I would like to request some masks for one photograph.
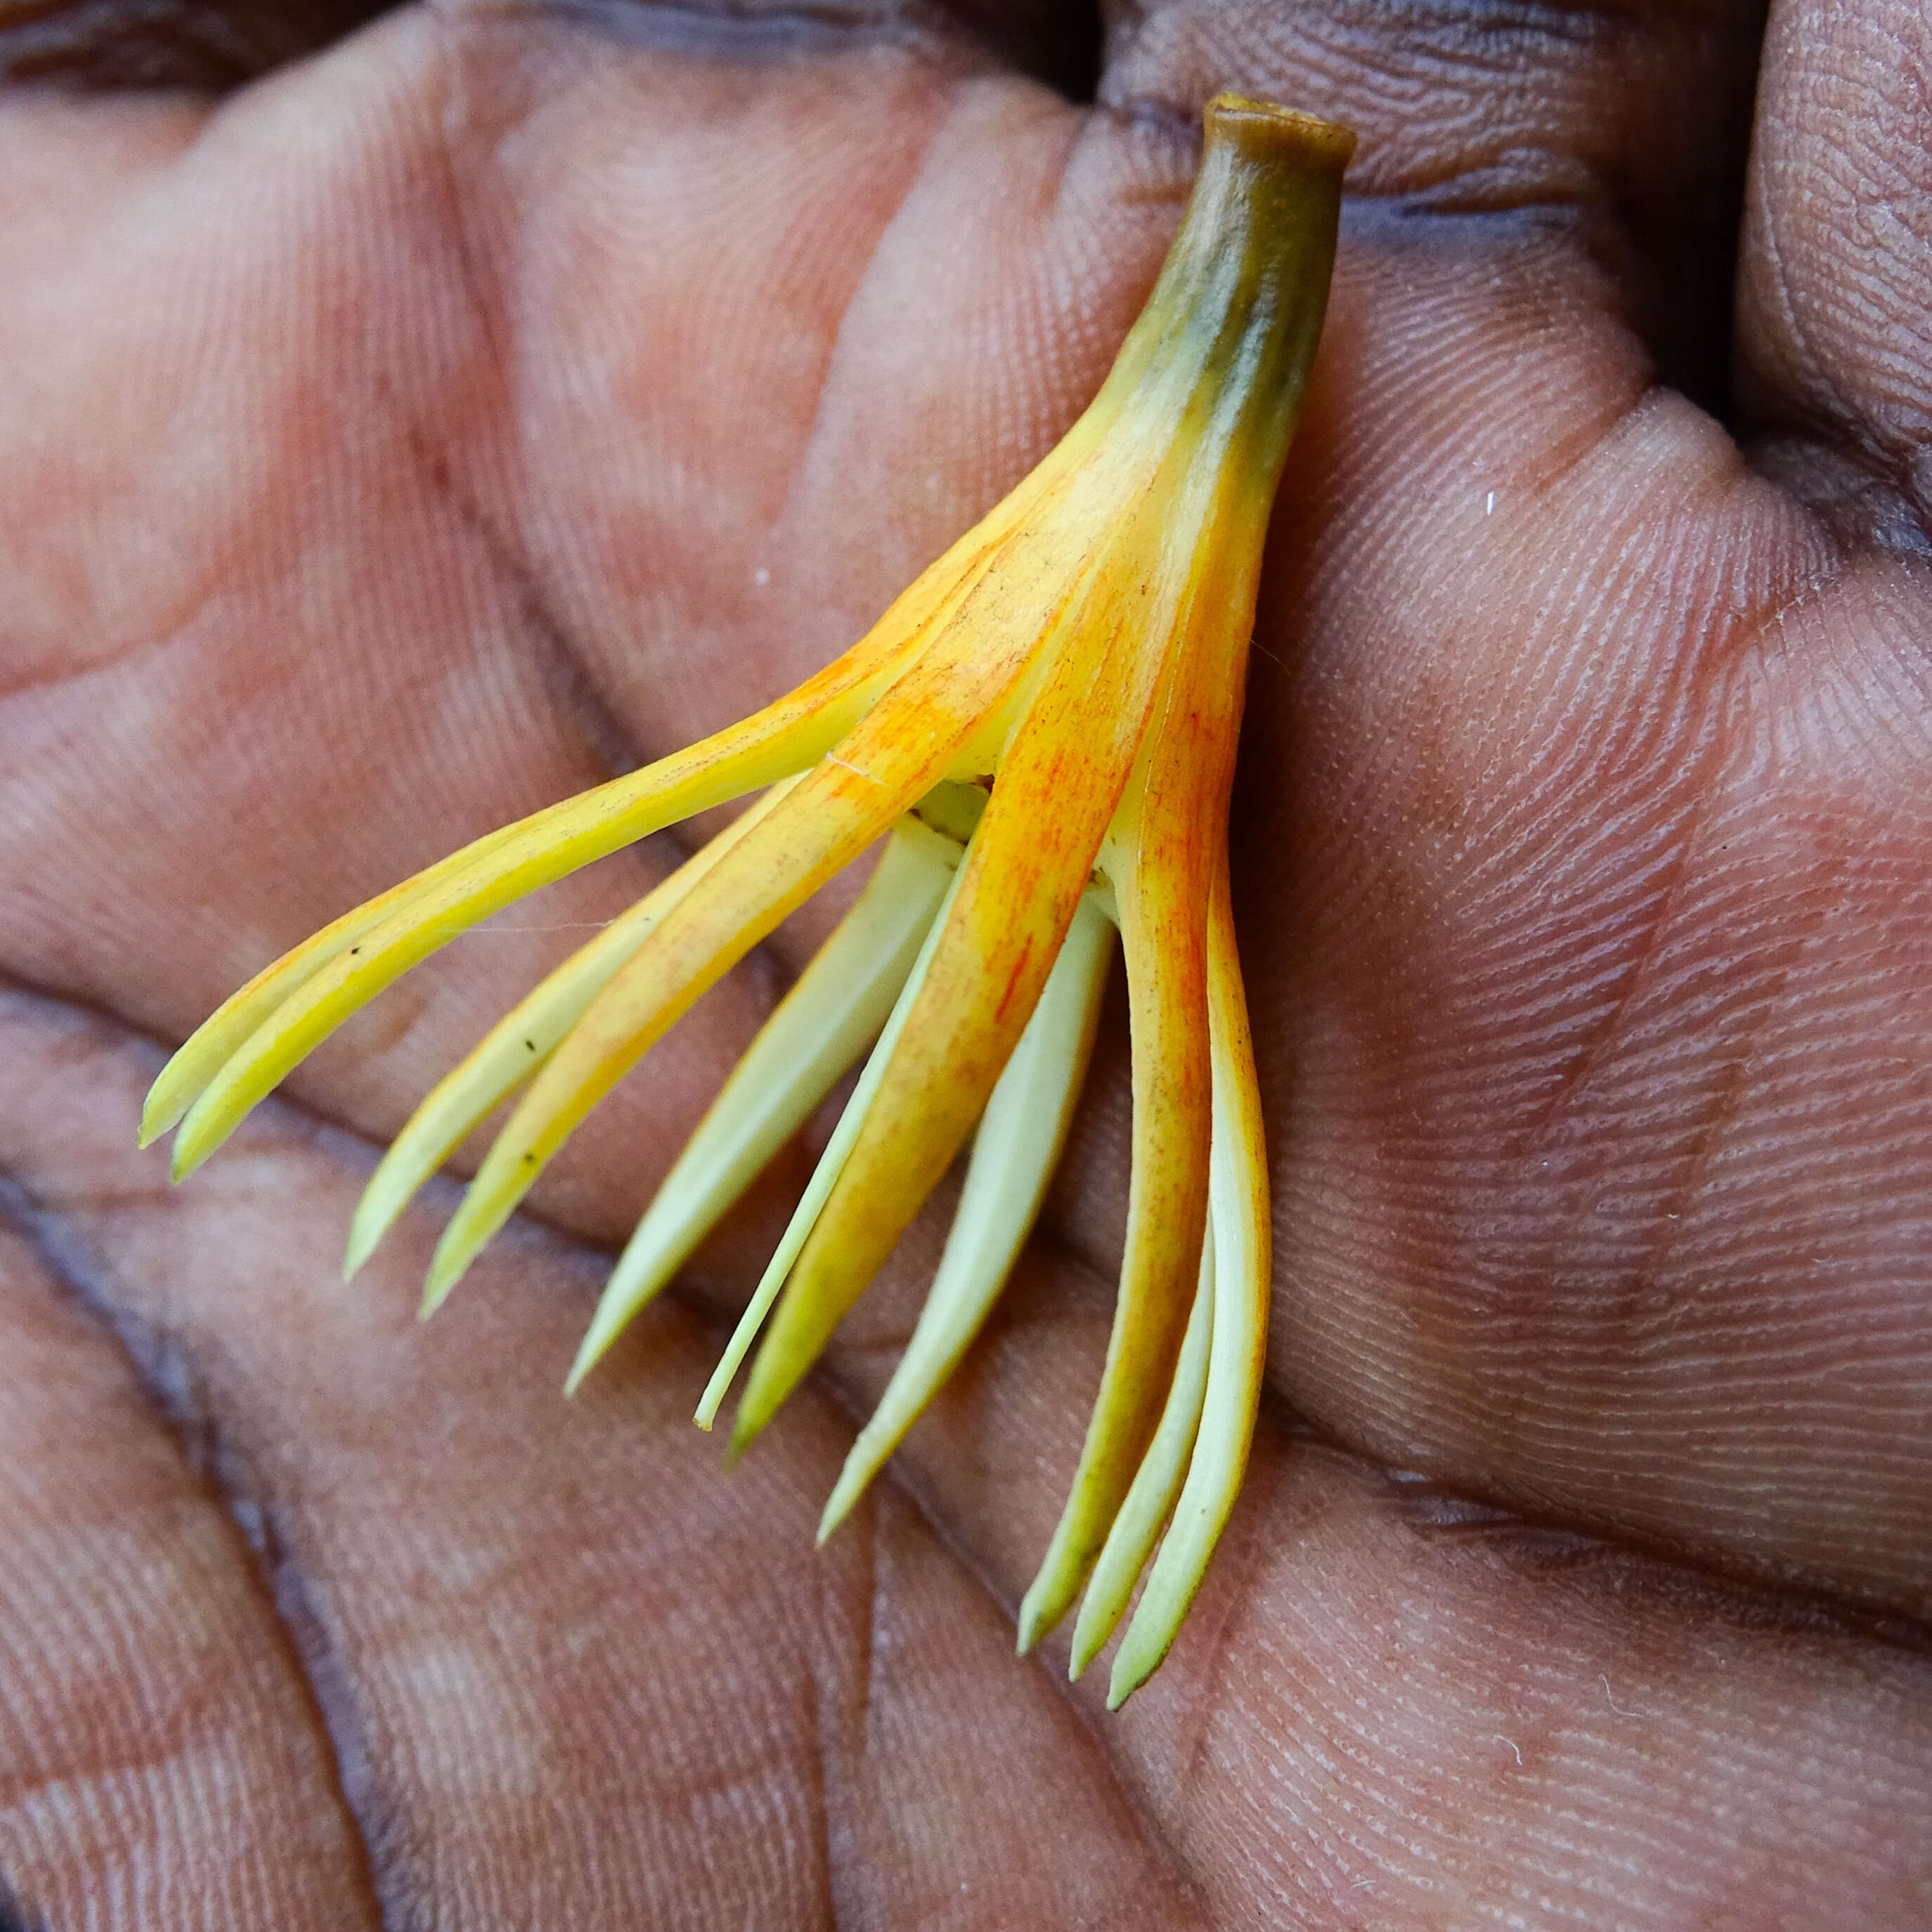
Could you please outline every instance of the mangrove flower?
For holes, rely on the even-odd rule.
[[[852,909],[770,1018],[665,1181],[621,1258],[571,1373],[573,1386],[854,1064],[865,1064],[806,1192],[698,1410],[707,1427],[745,1354],[762,1334],[732,1430],[742,1449],[793,1390],[970,1136],[958,1209],[915,1334],[827,1504],[821,1536],[836,1526],[975,1337],[1028,1234],[1070,1124],[1118,932],[1128,988],[1132,1057],[1132,1178],[1117,1310],[1096,1406],[1065,1510],[1019,1616],[1024,1650],[1084,1597],[1072,1647],[1076,1674],[1108,1638],[1154,1558],[1112,1677],[1117,1705],[1165,1655],[1236,1496],[1252,1429],[1264,1352],[1270,1238],[1262,1129],[1229,898],[1226,824],[1262,541],[1327,297],[1348,132],[1277,106],[1223,95],[1207,109],[1204,154],[1190,204],[1152,296],[1093,404],[1039,467],[913,584],[845,656],[754,716],[676,754],[494,832],[341,918],[269,967],[225,1004],[172,1058],[146,1103],[143,1142],[178,1124],[172,1173],[185,1176],[329,1030],[433,950],[531,891],[678,820],[761,790],[737,820],[538,986],[428,1096],[378,1166],[352,1223],[348,1265],[359,1264],[422,1182],[500,1101],[522,1091],[435,1252],[424,1307],[440,1302],[587,1112],[704,992],[815,890],[883,839],[884,852]]]

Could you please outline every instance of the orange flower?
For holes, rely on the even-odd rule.
[[[1159,283],[1099,395],[1051,455],[912,585],[848,654],[762,712],[677,754],[489,836],[334,922],[243,987],[183,1046],[157,1081],[142,1118],[143,1144],[178,1124],[172,1173],[184,1177],[331,1029],[433,950],[525,894],[661,827],[764,787],[764,796],[679,871],[538,986],[428,1098],[380,1164],[354,1220],[348,1261],[358,1265],[422,1182],[498,1102],[528,1083],[436,1251],[424,1312],[440,1300],[590,1108],[702,993],[823,884],[885,837],[871,882],[735,1070],[621,1258],[570,1377],[572,1386],[677,1268],[754,1174],[875,1040],[856,1090],[698,1413],[704,1426],[769,1316],[732,1434],[743,1448],[806,1372],[970,1136],[974,1144],[955,1224],[916,1334],[829,1502],[820,1536],[836,1526],[972,1341],[1028,1235],[1066,1132],[1118,928],[1130,989],[1134,1119],[1127,1232],[1114,1329],[1072,1492],[1019,1620],[1025,1650],[1084,1594],[1072,1648],[1076,1675],[1112,1633],[1157,1542],[1146,1589],[1115,1661],[1109,1700],[1117,1706],[1165,1655],[1233,1503],[1251,1437],[1265,1338],[1270,1232],[1264,1148],[1228,889],[1226,822],[1262,544],[1326,298],[1349,134],[1282,108],[1223,95],[1209,106],[1201,174]]]

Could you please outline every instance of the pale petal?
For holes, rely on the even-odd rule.
[[[826,1203],[848,1158],[922,987],[946,920],[964,877],[964,866],[956,872],[900,994],[795,1210],[702,1396],[694,1420],[707,1431],[742,1359],[760,1330]]]
[[[1167,665],[1158,644],[1133,635],[1134,627],[1185,591],[1186,570],[1109,571],[1101,561],[1067,604],[1026,687],[1024,706],[969,854],[960,898],[947,918],[925,988],[850,1157],[785,1289],[734,1424],[734,1441],[748,1442],[780,1405],[872,1279],[970,1132],[1030,1016],[1091,877],[1094,856],[1124,790]],[[1121,518],[1131,532],[1150,506]]]
[[[352,1220],[344,1275],[358,1269],[418,1188],[494,1107],[530,1078],[601,989],[664,916],[796,782],[788,779],[776,786],[659,885],[542,981],[427,1097],[392,1144],[364,1192]]]
[[[1198,1286],[1174,1377],[1156,1432],[1109,1532],[1082,1601],[1072,1640],[1069,1677],[1077,1678],[1107,1641],[1124,1612],[1182,1488],[1202,1418],[1207,1380],[1214,1299],[1215,1265],[1210,1181],[1210,1216],[1204,1237]]]
[[[880,862],[860,898],[760,1030],[661,1186],[613,1272],[566,1385],[572,1391],[628,1323],[664,1286],[778,1148],[796,1132],[853,1060],[875,1040],[904,986],[958,864],[959,847],[913,819],[896,826]]]
[[[1116,1313],[1096,1402],[1069,1497],[1040,1572],[1020,1608],[1018,1648],[1028,1650],[1065,1615],[1092,1569],[1157,1426],[1172,1381],[1198,1276],[1207,1198],[1210,1100],[1205,1006],[1204,883],[1186,868],[1156,866],[1115,880],[1129,989],[1132,1069],[1133,1130],[1127,1229]],[[1190,800],[1174,802],[1183,817]]]
[[[966,628],[943,634],[782,802],[668,914],[596,999],[539,1073],[492,1147],[433,1257],[427,1294],[443,1293],[505,1220],[584,1116],[699,996],[816,890],[853,860],[938,783],[1019,686],[1045,642],[1036,612],[1032,622],[1006,625],[994,645]],[[1014,587],[988,576],[974,588],[995,615],[1005,610]]]
[[[1113,1664],[1108,1702],[1115,1709],[1149,1676],[1166,1654],[1195,1595],[1242,1483],[1258,1409],[1267,1342],[1271,1259],[1267,1170],[1258,1092],[1224,865],[1210,906],[1209,968],[1214,1114],[1210,1202],[1216,1270],[1214,1329],[1202,1416],[1183,1492],[1144,1592]]]
[[[878,1407],[853,1446],[820,1522],[820,1541],[836,1527],[970,1345],[1004,1284],[1034,1222],[1064,1143],[1089,1058],[1113,947],[1113,922],[1091,892],[1077,915],[1030,1022],[994,1088],[977,1132],[956,1213],[937,1273],[909,1344]]]

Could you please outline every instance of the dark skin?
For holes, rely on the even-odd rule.
[[[338,16],[17,14],[0,40],[0,1877],[51,1927],[1196,1925],[1921,1928],[1932,1914],[1932,30],[1909,0],[1541,8],[1196,0],[1122,8],[1096,106],[1018,70],[1077,76],[1080,34],[1064,8],[831,14],[442,6]],[[350,1288],[336,1279],[340,1241],[371,1161],[436,1077],[554,960],[662,874],[669,838],[610,862],[452,947],[346,1029],[178,1192],[137,1153],[139,1098],[168,1048],[238,982],[334,913],[507,819],[738,716],[855,637],[918,568],[1049,447],[1090,392],[1151,280],[1193,165],[1193,118],[1231,85],[1351,122],[1362,137],[1308,412],[1276,515],[1236,800],[1236,892],[1268,1112],[1278,1228],[1268,1393],[1242,1503],[1190,1622],[1161,1674],[1116,1719],[1102,1672],[1069,1691],[1064,1638],[1011,1656],[1012,1611],[1043,1550],[1072,1466],[1103,1346],[1124,1199],[1125,1048],[1117,1024],[1048,1214],[1000,1317],[869,1502],[824,1551],[811,1542],[854,1419],[882,1385],[944,1226],[930,1213],[768,1438],[728,1480],[687,1418],[734,1306],[748,1292],[806,1159],[800,1150],[573,1400],[557,1390],[610,1252],[784,980],[826,927],[821,909],[761,949],[601,1109],[434,1324],[413,1320],[415,1292],[451,1195],[433,1190]]]

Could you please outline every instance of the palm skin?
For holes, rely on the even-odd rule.
[[[50,1925],[1922,1925],[1932,1905],[1932,824],[1921,452],[1932,417],[1924,76],[1932,48],[1916,10],[1146,5],[1114,21],[1099,105],[1076,106],[935,17],[406,8],[217,101],[186,94],[0,93],[0,1875]],[[728,1480],[688,1426],[719,1330],[802,1168],[774,1175],[568,1404],[558,1391],[604,1257],[784,978],[826,927],[801,918],[682,1024],[595,1118],[456,1300],[425,1329],[414,1292],[449,1196],[431,1198],[351,1286],[335,1278],[351,1207],[379,1143],[499,1012],[647,880],[668,841],[610,862],[449,950],[345,1030],[189,1186],[133,1150],[140,1096],[164,1049],[266,959],[345,907],[488,828],[745,712],[857,634],[892,593],[1051,444],[1096,382],[1148,284],[1185,195],[1192,116],[1216,87],[1275,95],[1363,131],[1326,341],[1276,519],[1236,800],[1243,943],[1269,1112],[1278,1220],[1270,1392],[1248,1490],[1188,1628],[1164,1670],[1117,1720],[1010,1647],[1011,1616],[1060,1501],[1103,1348],[1124,1192],[1124,1043],[1105,1042],[1066,1171],[994,1330],[893,1466],[892,1478],[823,1552],[811,1536],[851,1417],[877,1392],[944,1221],[932,1214],[848,1325],[829,1368]],[[1738,441],[1656,375],[1731,398]],[[1728,241],[1743,202],[1738,301],[1727,313]]]

